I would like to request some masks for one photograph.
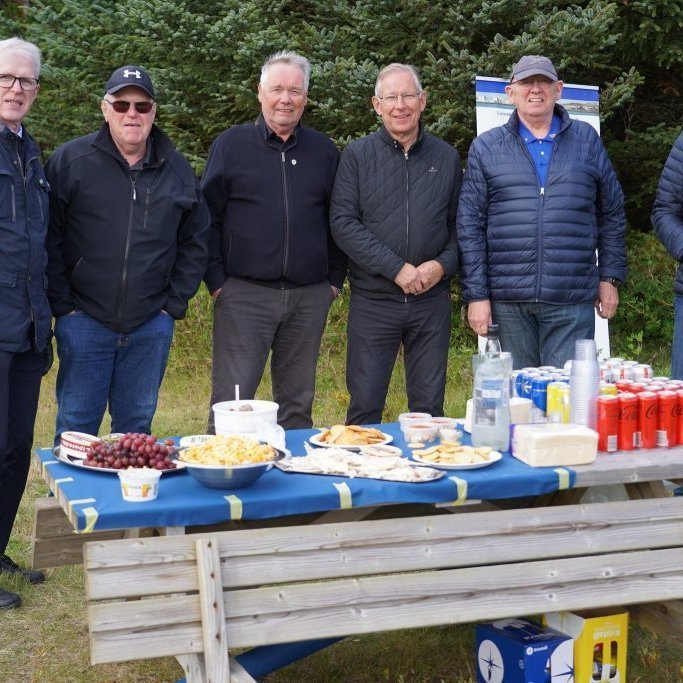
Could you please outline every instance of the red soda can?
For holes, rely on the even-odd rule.
[[[639,423],[640,445],[643,448],[655,448],[657,444],[658,403],[657,394],[649,391],[644,391],[637,394],[639,409]]]
[[[676,392],[678,397],[677,406],[677,439],[678,445],[683,445],[683,389]]]
[[[598,446],[598,450],[605,452],[615,452],[618,448],[619,418],[620,409],[619,398],[613,395],[600,395],[597,399],[597,430],[599,435]]]
[[[631,393],[623,393],[618,396],[619,405],[618,446],[618,450],[633,450],[636,444],[636,433],[638,430],[638,400],[636,395]]]
[[[619,392],[630,392],[631,388],[631,384],[630,380],[625,380],[621,379],[623,380],[618,380],[615,384]]]
[[[657,447],[671,447],[677,445],[677,438],[676,429],[677,425],[678,397],[676,392],[663,390],[658,393],[658,412],[657,435]]]

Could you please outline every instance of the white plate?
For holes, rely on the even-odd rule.
[[[371,444],[366,444],[346,445],[338,443],[328,443],[320,441],[321,433],[318,433],[309,438],[309,443],[316,447],[332,448],[336,447],[355,451],[359,451],[362,447]],[[384,439],[371,445],[385,445],[393,441],[393,437],[386,433],[382,433]]]
[[[421,459],[414,451],[412,455],[413,460],[421,465],[426,465],[434,468],[448,470],[460,470],[477,469],[486,467],[499,461],[502,457],[502,453],[495,451],[491,451],[488,455],[489,459],[485,462],[481,462],[466,464],[448,464],[438,463]]]
[[[57,460],[65,464],[81,468],[88,471],[117,474],[121,469],[110,468],[106,467],[102,468],[90,466],[85,464],[84,459],[69,455],[62,455],[59,447],[55,447],[53,451]],[[176,468],[160,470],[162,474],[172,474],[184,470],[184,464],[179,463],[176,459]]]

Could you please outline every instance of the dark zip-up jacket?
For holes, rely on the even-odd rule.
[[[468,302],[490,299],[503,302],[540,302],[554,304],[576,304],[596,301],[600,278],[615,278],[623,282],[627,271],[623,193],[605,149],[596,131],[587,123],[571,119],[563,107],[556,105],[555,112],[561,119],[561,129],[554,141],[545,187],[540,187],[535,165],[524,141],[518,133],[519,118],[515,110],[506,124],[483,133],[471,143],[458,210],[458,242],[461,253],[462,298]]]
[[[201,184],[211,213],[210,258],[205,280],[210,293],[222,287],[228,277],[238,277],[266,286],[285,289],[328,281],[340,289],[344,281],[346,268],[345,258],[332,241],[329,230],[329,203],[339,154],[333,142],[319,131],[300,125],[284,143],[268,129],[261,114],[256,122],[235,126],[220,134],[212,145]]]
[[[188,162],[155,125],[151,132],[152,145],[150,160],[139,172],[133,172],[114,144],[106,123],[100,131],[71,141],[60,147],[46,165],[46,173],[52,188],[48,237],[48,294],[55,318],[80,309],[113,331],[130,332],[163,310],[176,319],[184,318],[188,302],[199,286],[207,265],[209,213],[201,195],[197,178]]]
[[[32,348],[38,351],[44,350],[50,337],[51,315],[46,293],[47,280],[45,274],[47,259],[45,246],[48,218],[48,187],[40,160],[40,151],[24,127],[21,138],[5,126],[1,126],[0,134],[0,351],[23,352]]]
[[[373,133],[348,145],[342,156],[336,178],[331,207],[331,226],[334,239],[349,258],[349,280],[353,291],[368,297],[403,301],[414,299],[417,295],[407,295],[392,281],[407,262],[415,266],[430,260],[437,260],[445,269],[445,278],[419,297],[431,297],[449,286],[448,280],[458,272],[458,261],[455,223],[462,172],[457,151],[445,142],[421,130],[417,140],[405,154],[403,148],[383,127]]]
[[[683,296],[683,133],[681,133],[674,144],[666,161],[658,186],[652,216],[652,221],[656,234],[669,253],[678,263],[677,272],[674,287],[675,294]]]

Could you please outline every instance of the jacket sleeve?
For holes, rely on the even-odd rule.
[[[626,234],[626,222],[624,208],[624,197],[621,187],[603,144],[596,132],[591,128],[591,133],[594,137],[594,158],[598,160],[600,176],[598,180],[599,186],[597,201],[596,214],[598,233],[598,262],[599,274],[601,278],[615,278],[622,282],[626,279],[627,271]]]
[[[459,198],[462,180],[462,173],[459,156],[456,151],[454,155],[454,161],[455,167],[453,188],[448,207],[447,224],[449,234],[449,238],[444,248],[440,254],[433,259],[440,263],[444,269],[446,279],[450,279],[458,273],[459,269],[459,264],[458,243],[456,229],[456,222]]]
[[[328,223],[328,280],[330,284],[339,289],[343,287],[347,272],[347,256],[339,247],[333,239],[331,229]],[[330,180],[330,188],[334,187],[334,180],[338,166],[339,160],[339,152],[337,151],[335,162],[333,165],[332,176]],[[331,195],[331,191],[328,197],[328,216],[330,211]]]
[[[653,227],[659,239],[673,258],[680,263],[683,261],[683,133],[681,133],[673,146],[665,164],[658,186],[652,216]]]
[[[211,293],[223,286],[227,277],[227,265],[224,261],[223,234],[223,219],[228,193],[226,174],[225,147],[220,137],[213,143],[210,149],[207,164],[203,175],[201,184],[204,196],[210,215],[208,266],[204,278],[207,288]]]
[[[68,190],[65,186],[67,171],[60,172],[59,164],[61,156],[58,150],[45,166],[45,174],[51,189],[49,197],[49,221],[46,239],[46,248],[48,255],[48,262],[46,271],[48,282],[48,298],[54,317],[59,317],[67,314],[74,310],[75,306],[71,296],[70,280],[63,253],[67,221],[66,214],[66,208],[68,204]]]
[[[361,220],[362,210],[360,203],[360,180],[358,159],[353,148],[347,148],[342,155],[335,180],[331,203],[330,220],[332,235],[337,244],[349,259],[370,273],[382,276],[392,281],[404,265],[405,261],[367,229]]]
[[[457,210],[457,237],[460,260],[462,297],[465,302],[484,300],[489,298],[488,279],[487,228],[489,197],[487,180],[484,171],[481,157],[475,139],[470,147]]]
[[[182,319],[185,315],[189,300],[196,292],[206,271],[208,256],[208,245],[210,216],[199,186],[199,182],[195,178],[195,185],[194,189],[196,200],[192,208],[185,213],[178,228],[176,259],[171,273],[167,301],[164,309],[175,319]]]

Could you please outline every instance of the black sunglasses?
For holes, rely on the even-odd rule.
[[[108,104],[118,113],[127,113],[132,103],[137,113],[146,114],[152,110],[154,103],[151,101],[144,101],[132,102],[124,100],[120,100],[110,101],[105,99],[104,101]]]

